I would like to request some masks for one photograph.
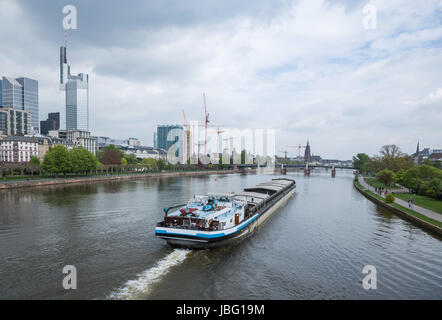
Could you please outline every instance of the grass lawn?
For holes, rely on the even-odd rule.
[[[387,205],[390,205],[398,209],[418,218],[441,228],[442,228],[442,223],[440,222],[427,217],[419,213],[404,207],[398,204],[394,203],[391,203]],[[379,200],[384,202],[385,199],[374,193],[370,191],[363,188],[359,183],[360,182],[355,182],[357,186],[361,188],[363,190]],[[398,194],[394,194],[395,196]]]
[[[364,180],[371,186],[375,188],[386,188],[386,185],[382,182],[377,179],[378,178],[372,177],[364,177]]]
[[[415,204],[422,207],[440,213],[438,214],[442,214],[442,201],[434,199],[429,197],[419,195],[415,195]],[[412,194],[406,193],[395,193],[394,195],[398,198],[407,201],[412,197]]]

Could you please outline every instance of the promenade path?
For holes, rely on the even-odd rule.
[[[412,204],[412,210],[436,221],[442,222],[442,215],[437,212]],[[358,176],[358,180],[361,185],[366,189],[371,191],[376,194],[384,198],[386,198],[385,197],[384,193],[380,194],[376,192],[374,187],[370,186],[364,179]],[[395,196],[395,203],[402,206],[406,208],[409,208],[408,202],[397,198]],[[402,192],[404,191],[400,189],[396,190],[391,190],[394,192]]]

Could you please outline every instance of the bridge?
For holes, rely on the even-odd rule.
[[[313,169],[317,168],[332,169],[333,167],[336,169],[343,169],[356,170],[356,168],[352,166],[333,165],[317,164],[308,164],[308,168]],[[305,169],[307,165],[297,164],[282,164],[283,168],[287,168],[287,169],[291,168],[300,169]],[[245,168],[258,168],[258,165],[254,164],[238,164],[236,165],[238,169]],[[279,169],[281,168],[281,164],[276,164],[269,167],[274,167],[275,169]],[[270,166],[262,165],[264,166],[260,166],[260,168],[265,168]]]

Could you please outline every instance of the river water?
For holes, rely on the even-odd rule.
[[[162,208],[185,202],[194,195],[209,192],[240,191],[246,187],[278,176],[262,174],[234,174],[137,180],[79,185],[34,188],[0,192],[0,299],[310,299],[442,299],[442,240],[378,207],[362,196],[352,185],[352,171],[337,170],[336,178],[331,178],[329,171],[315,170],[309,178],[298,172],[290,172],[286,175],[297,180],[297,194],[252,236],[231,246],[208,250],[194,251],[170,248],[165,241],[154,236],[155,223],[163,218]],[[65,290],[61,284],[66,275],[61,272],[65,265],[74,265],[77,271],[77,290]],[[365,265],[373,265],[377,272],[377,289],[365,290],[361,282],[365,276],[362,271]]]

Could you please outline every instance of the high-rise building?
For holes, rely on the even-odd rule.
[[[2,99],[1,107],[7,108],[11,108],[25,111],[30,113],[32,117],[32,128],[35,132],[39,132],[39,114],[38,91],[38,82],[39,81],[24,77],[15,78],[7,77],[3,77],[1,83],[2,91],[1,95]]]
[[[89,131],[89,78],[88,74],[81,73],[77,75],[72,75],[70,71],[70,67],[67,62],[67,54],[66,47],[62,46],[60,49],[60,89],[62,93],[62,99],[60,117],[60,127],[64,130],[78,130]]]
[[[3,105],[2,100],[2,79],[0,79],[0,109]]]
[[[160,149],[163,149],[167,151],[171,145],[179,141],[179,136],[175,136],[171,141],[168,141],[168,135],[170,131],[176,129],[181,131],[181,138],[182,136],[183,126],[181,125],[158,125],[157,128],[156,136],[157,140],[156,147]]]
[[[44,135],[46,135],[52,130],[59,130],[60,128],[60,114],[61,113],[58,112],[54,113],[49,113],[48,115],[48,119],[44,121],[40,121],[40,133]]]
[[[309,141],[307,141],[307,145],[306,145],[304,157],[304,161],[309,162],[312,160],[311,151],[310,144],[309,146]]]
[[[19,109],[9,108],[4,107],[0,109],[0,135],[12,136],[15,135],[27,135],[32,134],[32,117],[30,112],[23,110]]]

